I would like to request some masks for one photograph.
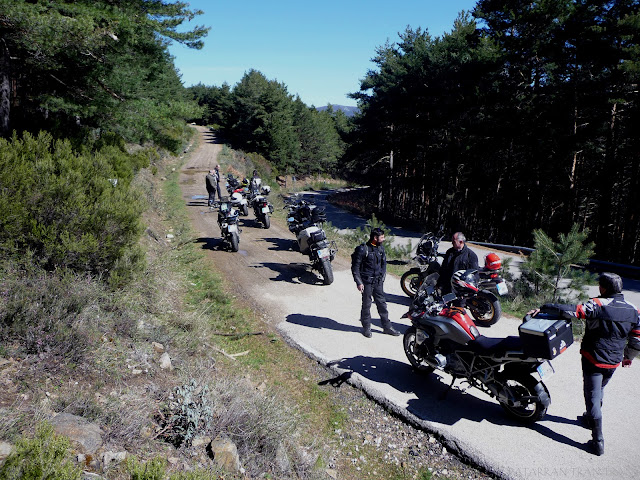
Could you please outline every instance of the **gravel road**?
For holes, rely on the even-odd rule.
[[[374,317],[373,338],[367,339],[361,335],[359,322],[360,296],[351,277],[348,263],[338,257],[334,262],[335,282],[329,286],[323,286],[321,277],[310,270],[307,258],[292,249],[294,242],[292,234],[274,222],[269,230],[262,229],[251,214],[243,219],[239,253],[231,253],[223,250],[215,214],[209,213],[203,196],[205,172],[215,164],[215,156],[219,150],[211,133],[199,127],[203,140],[199,148],[191,154],[180,178],[185,201],[190,207],[189,214],[203,248],[207,250],[223,275],[234,279],[238,295],[265,313],[265,319],[274,325],[294,344],[403,418],[443,437],[448,448],[472,459],[477,465],[498,476],[511,479],[556,478],[635,478],[635,457],[640,428],[640,417],[633,414],[640,395],[640,366],[618,370],[607,388],[604,409],[605,456],[597,457],[588,454],[582,446],[590,437],[590,433],[576,424],[575,418],[583,411],[578,345],[574,345],[553,362],[556,372],[546,383],[553,401],[544,420],[529,428],[516,424],[505,415],[496,401],[458,381],[443,400],[442,395],[450,383],[450,377],[444,374],[421,377],[411,370],[403,352],[402,338],[382,335]],[[402,294],[398,279],[389,276],[385,285],[391,318],[397,329],[404,331],[409,323],[400,317],[407,310],[408,298]],[[495,337],[517,334],[518,319],[505,318],[483,334]]]

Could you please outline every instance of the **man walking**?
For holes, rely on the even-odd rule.
[[[541,311],[558,311],[565,312],[571,316],[585,320],[585,333],[582,340],[580,350],[582,357],[583,387],[586,410],[578,419],[583,426],[592,430],[592,438],[587,445],[590,452],[601,456],[604,452],[604,444],[602,420],[602,406],[604,389],[618,366],[628,367],[640,351],[640,312],[635,306],[624,300],[621,277],[612,273],[602,273],[599,278],[600,297],[592,299],[585,303],[577,305],[544,304]],[[530,313],[537,313],[537,309]]]
[[[396,336],[401,334],[392,327],[389,317],[383,287],[386,274],[386,255],[383,243],[386,238],[381,228],[375,228],[371,231],[369,241],[357,247],[353,253],[351,270],[358,289],[362,295],[362,303],[360,320],[362,324],[362,333],[366,338],[371,338],[371,316],[370,311],[373,297],[382,323],[383,333]]]

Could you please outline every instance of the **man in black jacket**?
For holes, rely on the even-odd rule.
[[[383,285],[386,274],[386,255],[383,244],[385,238],[384,233],[379,227],[371,230],[369,241],[357,247],[352,256],[352,263],[351,270],[358,289],[362,295],[361,322],[363,327],[362,333],[366,338],[371,338],[371,316],[370,311],[373,297],[380,317],[384,333],[395,336],[401,334],[393,328],[389,319]]]
[[[455,232],[452,237],[452,247],[446,251],[439,273],[438,285],[444,295],[451,292],[451,279],[454,273],[459,270],[478,269],[478,259],[476,254],[465,244],[466,240],[464,234],[460,232]]]
[[[599,287],[601,296],[579,305],[544,304],[541,311],[546,312],[561,311],[572,317],[585,319],[585,333],[582,340],[580,350],[582,357],[583,385],[586,413],[577,418],[582,425],[592,430],[592,439],[587,445],[589,450],[596,455],[602,455],[604,451],[604,442],[602,428],[602,413],[601,409],[604,389],[618,366],[628,367],[640,351],[640,312],[635,306],[624,300],[621,277],[612,273],[602,273],[599,278]],[[530,313],[537,313],[537,309]]]

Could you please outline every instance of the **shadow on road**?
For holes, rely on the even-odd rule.
[[[195,243],[201,244],[202,249],[207,250],[211,250],[215,251],[224,249],[224,242],[222,238],[218,237],[202,237],[197,239]]]
[[[252,268],[268,268],[277,273],[278,273],[278,277],[271,279],[274,281],[282,281],[295,284],[302,283],[312,285],[321,284],[323,283],[323,279],[310,270],[310,266],[308,264],[300,263],[292,263],[286,264],[271,262],[264,262],[251,265]]]
[[[322,317],[300,314],[289,314],[286,319],[287,322],[303,326],[320,329],[326,329],[349,332],[361,332],[361,327],[359,326],[348,325],[340,323],[328,317]],[[372,330],[373,334],[382,334],[382,327],[378,318],[372,318]],[[392,326],[400,331],[404,332],[407,327],[400,324],[394,324],[392,321]],[[381,329],[377,331],[376,326]],[[389,337],[390,339],[395,337]]]
[[[411,304],[411,298],[408,297],[403,295],[399,295],[387,293],[385,291],[385,295],[387,302],[393,303],[401,305],[410,306]]]
[[[510,418],[495,400],[487,396],[486,400],[466,393],[467,385],[458,379],[449,390],[450,376],[443,377],[433,374],[421,374],[415,371],[406,363],[391,359],[365,356],[357,356],[330,362],[327,366],[348,370],[337,377],[325,380],[323,384],[329,383],[337,388],[355,372],[370,381],[389,385],[399,392],[416,394],[417,398],[408,401],[406,409],[422,420],[452,425],[462,419],[478,422],[487,421],[497,425],[518,425],[517,421]],[[544,424],[537,423],[529,427],[556,442],[566,444],[580,449],[584,448],[583,444],[556,432]],[[542,422],[576,424],[577,421],[547,414]]]
[[[292,239],[279,238],[273,237],[263,238],[263,241],[271,243],[274,246],[268,247],[269,250],[278,251],[289,251],[293,249],[292,247],[295,245],[295,241]]]

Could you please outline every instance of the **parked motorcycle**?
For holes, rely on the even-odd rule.
[[[495,398],[508,414],[524,423],[533,423],[543,418],[551,402],[549,391],[543,381],[555,372],[550,361],[565,350],[574,341],[570,323],[561,318],[549,316],[532,318],[527,315],[519,329],[519,336],[511,336],[504,338],[490,338],[481,335],[470,316],[462,308],[451,306],[456,294],[438,297],[434,289],[438,274],[436,273],[427,277],[420,287],[405,317],[411,320],[412,325],[404,334],[403,343],[405,354],[415,370],[427,374],[437,369],[453,376],[451,385],[459,378],[463,378],[472,386]]]
[[[321,224],[327,220],[324,210],[311,203],[294,197],[288,201],[285,207],[289,209],[289,214],[287,220],[289,230],[296,235],[297,244],[301,253],[309,256],[313,268],[319,271],[322,276],[325,286],[333,283],[334,277],[331,263],[335,257],[337,250],[335,243],[329,243]]]
[[[242,183],[230,173],[228,173],[226,187],[231,199],[232,206],[240,211],[243,216],[247,216],[249,211],[248,202],[247,198],[249,194],[248,184]]]
[[[430,232],[424,234],[420,239],[416,248],[416,255],[412,261],[418,265],[412,268],[403,274],[400,281],[401,287],[405,294],[412,298],[414,297],[420,286],[426,277],[431,274],[439,271],[440,265],[437,259],[438,255],[443,255],[438,253],[439,244],[444,235],[437,235]]]
[[[264,225],[264,228],[269,229],[270,227],[270,214],[272,214],[274,209],[272,204],[268,201],[267,196],[270,192],[270,187],[267,185],[262,185],[261,178],[254,177],[251,182],[249,201],[254,211],[255,218]]]
[[[478,325],[486,327],[494,324],[501,318],[501,305],[497,294],[501,296],[508,294],[508,286],[500,274],[502,266],[499,256],[493,252],[485,256],[485,266],[478,270],[478,290],[474,292],[467,292],[463,297],[467,306]],[[437,256],[442,256],[438,251],[439,244],[444,235],[437,236],[430,232],[422,236],[416,249],[416,255],[413,259],[417,266],[412,268],[403,274],[400,281],[402,289],[408,296],[413,298],[425,278],[431,274],[439,271],[440,265],[437,260]]]
[[[238,210],[232,206],[232,202],[227,199],[217,202],[214,204],[218,209],[218,223],[223,240],[228,244],[233,252],[237,252],[239,248],[240,235],[241,231],[238,224],[239,214]]]

